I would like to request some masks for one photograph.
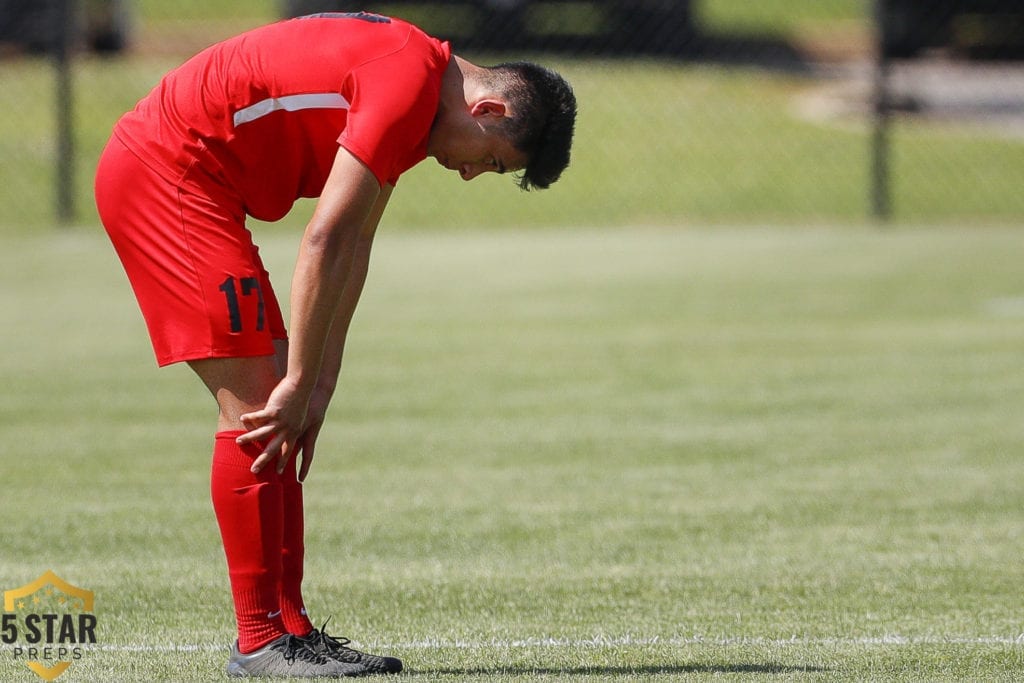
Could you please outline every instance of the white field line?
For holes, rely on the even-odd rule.
[[[580,639],[542,637],[519,639],[464,640],[456,639],[429,639],[401,642],[388,642],[352,643],[354,647],[371,651],[390,651],[440,649],[459,650],[566,648],[571,649],[668,646],[757,646],[780,647],[805,646],[903,646],[926,645],[1007,645],[1024,646],[1024,634],[1013,636],[903,636],[894,634],[877,637],[856,637],[812,638],[795,636],[790,638],[768,638],[741,636],[712,638],[699,636],[675,637],[644,636],[599,637]],[[229,649],[228,644],[171,644],[159,645],[137,644],[99,644],[79,646],[86,651],[104,652],[167,653],[223,652]],[[3,649],[13,650],[13,645]]]

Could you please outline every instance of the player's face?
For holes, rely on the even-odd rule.
[[[514,147],[500,135],[483,135],[478,139],[452,140],[440,147],[433,155],[439,163],[446,168],[457,172],[464,180],[468,181],[486,172],[506,173],[520,170],[526,166],[525,155]]]
[[[500,131],[497,125],[505,111],[503,106],[498,113],[483,106],[477,106],[469,112],[470,116],[455,118],[447,117],[434,126],[428,148],[428,155],[433,157],[445,168],[458,172],[463,179],[468,181],[486,172],[506,173],[520,170],[526,166],[527,160],[526,155],[511,144]]]

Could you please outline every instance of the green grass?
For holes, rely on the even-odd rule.
[[[816,0],[810,3],[797,0],[759,0],[755,3],[742,0],[693,0],[694,12],[699,24],[706,28],[727,33],[753,33],[789,37],[806,31],[827,32],[842,24],[866,24],[870,19],[871,4],[862,0]]]
[[[610,226],[629,224],[694,225],[861,223],[869,213],[869,134],[866,121],[852,118],[833,122],[810,120],[799,113],[801,98],[828,84],[823,80],[753,68],[736,68],[655,60],[597,60],[535,57],[563,71],[576,89],[581,108],[573,164],[555,190],[522,197],[507,178],[480,178],[467,186],[429,160],[403,177],[388,214],[398,224],[427,228]],[[895,221],[919,223],[1018,223],[1024,211],[1020,187],[1024,170],[1024,142],[991,129],[953,122],[931,123],[900,120],[892,131],[892,201]],[[244,4],[223,0],[178,7],[147,0],[138,6],[137,41],[133,54],[113,59],[82,58],[75,66],[76,176],[74,192],[80,221],[95,223],[91,182],[96,160],[114,122],[155,84],[165,72],[208,43],[276,17],[276,4],[266,0]],[[4,60],[4,91],[15,105],[0,115],[0,191],[5,203],[0,234],[46,228],[53,221],[55,160],[52,69],[37,59]],[[700,21],[718,31],[753,31],[785,36],[813,34],[820,44],[864,19],[864,3],[851,0],[806,3],[772,0],[752,4],[730,0],[701,0],[693,6]],[[287,223],[300,227],[310,211],[308,204],[297,210]],[[485,64],[508,56],[470,55]]]
[[[155,0],[137,0],[133,8],[138,19],[144,23],[182,20],[198,22],[235,21],[241,19],[263,22],[272,21],[281,17],[281,8],[284,4],[278,0],[249,0],[243,4],[233,0],[205,0],[171,4]]]
[[[307,486],[307,597],[316,617],[367,646],[403,656],[414,680],[1010,681],[1021,671],[1022,491],[1024,293],[1018,273],[1024,247],[1015,230],[597,229],[479,233],[401,231],[387,224],[379,239],[371,279],[353,329],[344,377]],[[95,593],[102,650],[89,652],[60,681],[220,680],[232,629],[223,563],[206,489],[214,404],[186,368],[156,369],[121,269],[101,235],[84,231],[9,236],[0,255],[3,414],[0,590],[21,586],[48,569]],[[297,237],[262,231],[263,253],[283,293]],[[0,680],[38,680],[0,649]]]
[[[813,2],[794,2],[790,0],[760,0],[755,6],[743,0],[694,0],[692,4],[694,13],[699,23],[716,29],[730,31],[755,31],[786,35],[806,27],[841,22],[865,22],[869,15],[868,8],[862,0],[817,0]],[[261,21],[270,21],[280,16],[281,3],[273,0],[254,0],[241,4],[233,0],[206,0],[202,3],[169,5],[158,0],[138,0],[135,8],[137,19],[145,23],[180,19],[183,15],[193,21],[214,22],[223,20],[254,19]],[[586,3],[563,2],[542,4],[532,10],[538,14],[562,12],[559,16],[571,16],[574,11],[582,15],[577,18],[583,22],[586,18]],[[398,14],[417,14],[419,9],[404,2],[391,6],[379,2],[387,12]],[[428,9],[435,14],[440,10],[448,17],[453,15],[457,17],[465,11],[456,5],[448,7],[438,4]]]
[[[858,223],[868,214],[869,146],[866,125],[855,122],[828,123],[806,120],[797,113],[797,99],[821,84],[805,78],[754,71],[642,61],[563,60],[554,62],[575,84],[581,107],[573,164],[554,190],[522,195],[508,178],[481,178],[467,185],[429,160],[404,176],[388,213],[397,224],[433,228],[476,228],[480,226],[610,226],[627,224]],[[956,221],[980,223],[1016,222],[1024,211],[1019,190],[1024,163],[1024,144],[988,130],[961,125],[900,123],[893,130],[893,207],[897,221],[929,223]],[[19,161],[0,165],[0,181],[9,202],[0,229],[4,234],[48,225],[53,215],[53,146],[48,87],[40,93],[49,76],[44,64],[27,61],[11,63],[6,87],[14,99],[30,105],[0,118],[0,158]],[[95,162],[115,120],[176,63],[176,57],[154,55],[110,62],[93,60],[79,64],[76,117],[79,122],[76,195],[81,221],[95,222],[91,188]],[[299,228],[310,211],[306,205],[288,221]]]

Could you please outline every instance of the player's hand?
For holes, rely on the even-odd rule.
[[[259,442],[266,443],[263,452],[254,461],[250,471],[258,473],[271,463],[276,463],[276,469],[279,473],[283,472],[288,460],[294,453],[301,437],[305,431],[307,410],[310,399],[309,395],[300,391],[294,383],[285,376],[271,393],[264,408],[241,416],[241,422],[248,431],[236,440],[240,444]]]
[[[314,391],[309,403],[306,419],[306,426],[296,445],[296,454],[301,453],[301,465],[297,477],[300,482],[304,481],[309,471],[314,456],[316,441],[325,419],[326,413],[331,397],[331,392],[319,389]]]

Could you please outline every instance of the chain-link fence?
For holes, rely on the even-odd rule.
[[[210,43],[264,23],[307,12],[365,10],[402,16],[451,41],[455,50],[480,63],[527,57],[556,67],[574,84],[581,107],[573,165],[554,189],[522,197],[506,178],[482,178],[466,185],[434,164],[422,164],[403,177],[386,221],[404,226],[787,223],[859,223],[879,214],[914,223],[1012,223],[1024,217],[1024,3],[1015,0],[459,0],[364,2],[315,0],[0,0],[0,190],[2,231],[36,229],[59,222],[96,223],[91,190],[94,164],[115,120],[158,82],[162,74]],[[301,221],[309,209],[300,207],[290,221]]]

